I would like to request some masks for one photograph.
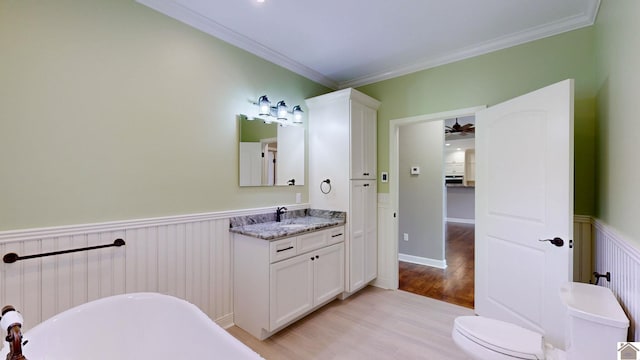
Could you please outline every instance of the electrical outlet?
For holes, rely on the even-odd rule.
[[[408,233],[404,233],[403,236],[403,240],[405,241],[409,241],[409,237]]]

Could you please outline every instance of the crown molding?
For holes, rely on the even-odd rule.
[[[379,108],[381,102],[355,89],[351,88],[348,88],[321,95],[311,98],[305,99],[308,108],[311,109],[315,108],[316,105],[324,105],[330,102],[334,101],[338,101],[350,99],[355,99],[359,102],[375,110]]]
[[[600,4],[600,0],[595,0],[587,12],[580,15],[568,17],[558,21],[549,23],[535,27],[513,34],[501,37],[476,45],[458,50],[449,54],[437,57],[427,58],[415,63],[394,69],[379,73],[374,73],[351,80],[339,83],[339,89],[362,86],[405,75],[466,59],[471,58],[537,40],[593,25],[595,22]]]
[[[177,20],[253,54],[272,63],[276,64],[302,76],[332,89],[337,89],[338,83],[318,72],[260,44],[238,33],[171,0],[135,0],[139,3]]]
[[[414,63],[380,72],[373,73],[343,82],[338,82],[255,41],[234,31],[171,0],[135,0],[139,3],[182,22],[266,60],[332,89],[342,89],[362,86],[405,75],[466,59],[552,36],[593,25],[596,19],[601,0],[591,0],[591,4],[585,13],[535,27],[521,32],[498,38],[444,55],[426,58]]]

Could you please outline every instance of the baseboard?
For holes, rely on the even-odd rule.
[[[235,325],[234,322],[233,315],[232,313],[221,317],[215,320],[215,323],[221,327],[225,329]]]
[[[446,218],[445,221],[448,222],[460,223],[467,224],[475,224],[475,219],[471,219],[455,218]]]
[[[411,263],[423,265],[434,267],[442,269],[446,269],[447,267],[446,260],[438,260],[427,258],[410,255],[404,254],[398,254],[398,260]]]

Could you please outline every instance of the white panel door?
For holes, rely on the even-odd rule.
[[[240,163],[239,175],[240,181],[240,186],[260,186],[262,183],[262,148],[260,142],[241,142],[239,148]]]
[[[573,175],[573,79],[561,82],[483,110],[476,114],[476,259],[475,310],[480,315],[514,323],[541,333],[555,346],[564,348],[564,309],[559,296],[559,290],[562,284],[572,279],[572,261]],[[564,245],[558,247],[543,239],[563,238]]]
[[[277,174],[277,185],[290,185],[290,180],[294,180],[293,185],[304,185],[304,172],[305,144],[304,140],[305,136],[304,127],[300,126],[291,126],[283,127],[279,126],[277,134],[278,153]]]

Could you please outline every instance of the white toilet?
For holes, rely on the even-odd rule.
[[[561,288],[560,295],[567,308],[567,315],[565,337],[566,351],[555,349],[544,341],[544,337],[540,334],[513,324],[479,316],[463,316],[455,319],[452,335],[454,341],[470,358],[480,360],[523,359],[616,359],[617,343],[626,341],[629,321],[613,294],[608,288],[582,283],[569,283]]]

